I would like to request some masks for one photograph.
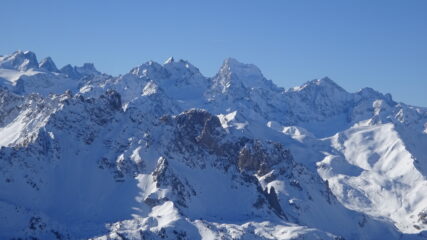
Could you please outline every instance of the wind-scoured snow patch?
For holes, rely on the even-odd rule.
[[[22,132],[24,132],[26,125],[25,121],[24,120],[24,116],[20,115],[19,117],[9,124],[7,126],[0,128],[0,137],[1,135],[0,142],[0,146],[7,146],[14,143],[19,140],[19,136],[20,137]]]
[[[318,240],[337,239],[337,236],[329,233],[323,232],[313,229],[296,225],[278,225],[267,221],[261,222],[249,222],[241,225],[235,224],[224,224],[216,223],[208,224],[204,221],[196,220],[194,223],[200,234],[200,239],[206,240],[227,239],[252,239],[256,240],[261,239],[281,240],[296,239],[300,238]]]
[[[313,138],[315,137],[310,132],[305,129],[301,127],[295,126],[283,126],[278,123],[279,122],[272,121],[268,121],[266,125],[268,127],[278,132],[280,132],[291,137],[296,140],[302,142],[306,137]]]
[[[229,126],[229,122],[233,121],[235,119],[237,112],[238,111],[233,111],[233,112],[226,114],[221,114],[217,115],[220,121],[223,128],[228,128]]]
[[[38,71],[36,71],[32,69],[30,69],[26,71],[20,71],[9,69],[0,69],[0,80],[3,79],[7,80],[11,85],[15,85],[17,80],[22,76],[31,76],[41,73]]]
[[[245,122],[240,121],[236,118],[237,114],[237,111],[234,111],[227,114],[221,114],[217,115],[220,121],[223,128],[226,128],[233,127],[238,130],[240,130],[245,129],[248,124],[249,124],[248,121],[243,121]]]
[[[154,207],[149,215],[149,216],[154,218],[157,222],[157,224],[156,228],[159,230],[165,227],[169,226],[179,219],[180,219],[179,214],[172,201],[167,201],[162,205]]]
[[[158,86],[152,81],[151,81],[147,83],[142,92],[142,95],[145,96],[151,95],[156,93],[158,90]]]

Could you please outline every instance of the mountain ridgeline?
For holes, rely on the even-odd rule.
[[[233,58],[226,59],[215,76],[206,78],[192,63],[171,58],[162,64],[150,61],[134,68],[124,75],[114,76],[99,72],[91,62],[80,66],[67,65],[59,69],[50,57],[39,61],[33,52],[19,51],[0,57],[0,239],[205,239],[427,239],[427,108],[407,105],[393,100],[390,94],[383,94],[368,87],[351,94],[328,78],[316,79],[294,88],[284,89],[265,78],[256,66],[239,62]]]

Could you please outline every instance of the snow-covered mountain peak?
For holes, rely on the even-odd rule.
[[[388,104],[393,105],[397,104],[393,99],[391,93],[383,94],[369,87],[366,87],[362,89],[355,93],[355,100],[358,101],[362,99],[369,100],[376,99],[380,99],[385,100]]]
[[[248,64],[242,63],[237,60],[233,58],[226,58],[224,62],[219,71],[218,75],[225,78],[230,79],[236,78],[241,80],[249,87],[255,87],[259,86],[260,82],[264,77],[260,69],[256,66],[252,64]]]
[[[51,57],[47,57],[43,59],[42,59],[39,64],[39,68],[42,70],[44,70],[50,72],[58,72],[58,70],[55,63],[53,61]]]
[[[35,54],[30,51],[17,51],[7,56],[0,57],[0,86],[20,95],[25,95],[33,93],[37,93],[46,96],[50,94],[62,94],[65,90],[79,91],[79,87],[91,80],[99,82],[101,78],[108,78],[108,75],[103,75],[98,71],[96,69],[92,63],[86,63],[81,66],[73,66],[69,64],[58,70],[53,60],[49,57],[43,59],[39,63]]]
[[[339,92],[348,93],[348,92],[331,79],[328,77],[324,77],[322,78],[313,80],[305,83],[305,84],[288,89],[288,91],[292,91],[296,92],[301,91],[311,91],[315,89],[318,90],[322,89],[325,90],[329,90]]]
[[[172,63],[175,61],[174,57],[170,56],[172,57],[169,57],[164,63],[164,65]]]
[[[169,59],[162,65],[156,62],[150,61],[131,69],[129,75],[136,77],[144,82],[154,81],[143,87],[144,96],[145,95],[153,93],[154,88],[151,86],[156,86],[156,92],[158,87],[163,89],[164,92],[170,97],[181,100],[193,99],[202,97],[203,93],[208,87],[208,81],[200,72],[198,68],[197,68],[187,61],[183,60],[175,60]],[[121,80],[130,81],[136,81],[125,77]]]
[[[355,93],[358,94],[364,97],[376,96],[377,97],[382,95],[382,94],[374,89],[369,87],[364,87],[366,88],[363,88],[357,92]]]
[[[37,69],[38,67],[38,63],[36,55],[33,52],[29,51],[16,51],[10,55],[1,57],[0,60],[0,68],[11,69],[22,71],[25,71],[31,69]]]
[[[101,73],[95,68],[95,67],[93,63],[84,63],[82,66],[78,67],[76,67],[76,71],[79,73],[83,75],[92,75],[90,74],[96,75]]]
[[[191,74],[201,74],[198,68],[193,65],[189,62],[185,60],[181,59],[177,61],[174,60],[173,57],[170,57],[163,65],[163,67],[167,70],[173,75],[176,73],[179,73],[188,72]]]
[[[164,77],[166,74],[164,67],[160,64],[154,61],[148,61],[136,67],[135,67],[130,70],[129,74],[136,76],[140,78],[145,77],[149,79],[155,79]]]
[[[70,64],[68,64],[64,66],[60,69],[60,72],[66,75],[71,78],[78,78],[79,76],[77,72],[76,72],[74,67]]]
[[[69,64],[66,65],[60,69],[60,72],[65,74],[66,75],[70,78],[77,79],[81,78],[85,76],[92,75],[97,75],[102,74],[98,71],[97,71],[93,63],[85,63],[81,66],[73,66]]]
[[[238,92],[245,91],[252,89],[278,90],[278,87],[271,81],[266,79],[259,68],[252,64],[248,64],[242,63],[237,60],[233,58],[228,58],[224,60],[224,61],[219,71],[212,79],[212,89],[224,93],[230,92],[230,89],[233,89]]]
[[[315,103],[319,103],[323,101],[329,100],[331,105],[335,105],[339,103],[348,101],[352,98],[351,94],[341,87],[328,77],[317,79],[310,81],[306,83],[301,86],[295,87],[287,90],[288,93],[293,93],[297,95],[302,97],[306,96],[310,96],[311,100]]]

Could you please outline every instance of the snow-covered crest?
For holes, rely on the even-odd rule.
[[[426,181],[427,109],[396,102],[389,96],[368,88],[350,94],[328,78],[317,79],[286,91],[265,78],[256,66],[227,58],[214,77],[205,77],[189,61],[169,59],[162,65],[151,61],[134,68],[128,73],[117,77],[99,73],[90,63],[79,67],[69,65],[58,70],[50,58],[37,62],[35,55],[28,52],[18,52],[0,59],[0,182],[0,238],[79,239],[287,239],[293,238],[320,239],[423,239],[427,228]]]

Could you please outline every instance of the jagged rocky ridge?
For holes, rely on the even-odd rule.
[[[151,61],[132,69],[129,73],[116,77],[98,72],[91,63],[76,67],[68,65],[59,70],[50,57],[38,63],[35,53],[19,51],[0,59],[0,173],[0,237],[7,239],[249,239],[424,239],[427,219],[426,177],[427,112],[425,108],[410,106],[394,101],[389,94],[384,95],[369,88],[350,94],[328,78],[310,81],[301,86],[286,90],[265,79],[260,70],[253,65],[240,63],[233,59],[227,59],[215,77],[205,78],[197,68],[185,61],[169,59],[163,65]]]

